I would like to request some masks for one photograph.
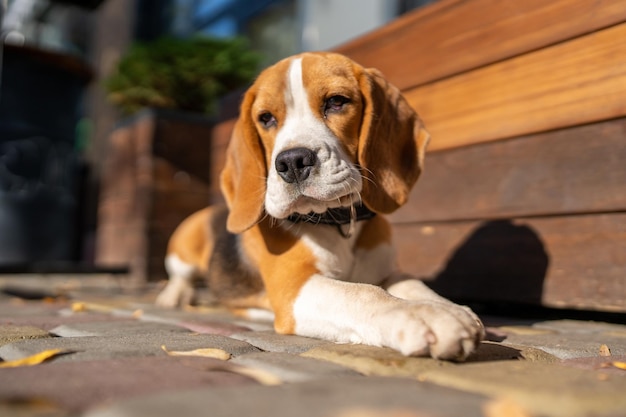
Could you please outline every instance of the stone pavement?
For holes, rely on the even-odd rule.
[[[488,339],[466,363],[452,363],[423,358],[406,358],[391,350],[357,345],[340,345],[303,337],[275,335],[269,322],[245,320],[211,304],[182,311],[158,309],[151,304],[157,288],[128,288],[124,280],[108,276],[0,277],[0,416],[64,416],[109,417],[127,416],[176,417],[196,416],[323,417],[414,417],[437,416],[529,417],[626,416],[626,325],[599,322],[566,320],[526,320],[502,317],[483,317],[488,328]],[[35,359],[21,366],[7,367],[15,361],[45,352],[53,356],[39,364]]]

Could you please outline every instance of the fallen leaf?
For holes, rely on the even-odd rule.
[[[499,417],[503,416],[512,417],[531,417],[531,414],[516,402],[507,398],[498,398],[489,401],[483,405],[483,415],[486,417]]]
[[[263,385],[270,386],[280,385],[283,382],[277,377],[275,375],[260,369],[250,368],[237,366],[223,370],[230,372],[235,373],[252,378],[253,379]]]
[[[98,312],[109,313],[112,311],[112,307],[98,304],[94,303],[82,302],[73,302],[70,309],[74,312]]]
[[[211,358],[227,361],[231,358],[231,354],[221,349],[215,348],[205,348],[197,349],[190,351],[169,351],[164,345],[160,347],[170,356],[189,356]]]
[[[87,311],[87,307],[85,303],[81,302],[74,302],[73,304],[72,302],[71,308],[72,312],[85,312]]]
[[[51,350],[47,350],[21,359],[10,361],[4,362],[0,362],[0,368],[7,368],[27,366],[31,366],[39,364],[45,362],[45,361],[62,354],[68,353],[68,350],[56,349]]]
[[[246,367],[229,364],[224,366],[220,365],[210,368],[211,370],[228,372],[246,376],[254,380],[263,385],[271,386],[283,384],[281,380],[273,374],[260,369]],[[227,352],[221,349],[215,348],[210,348],[198,349],[190,351],[169,351],[163,344],[161,347],[164,352],[171,356],[189,356],[211,358],[227,361],[232,356]]]
[[[602,344],[599,349],[599,356],[607,357],[612,355],[611,354],[609,347],[606,344]]]
[[[626,362],[621,362],[615,361],[610,363],[612,364],[611,365],[619,369],[626,370]]]

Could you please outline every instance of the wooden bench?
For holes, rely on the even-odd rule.
[[[433,137],[426,160],[426,169],[408,204],[392,216],[401,267],[427,280],[443,294],[462,301],[527,303],[552,307],[626,312],[626,3],[570,0],[503,2],[496,0],[443,0],[406,15],[388,25],[336,49],[364,65],[378,68],[400,89],[423,118]],[[212,142],[212,196],[219,200],[217,180],[234,119],[228,118],[214,128]]]

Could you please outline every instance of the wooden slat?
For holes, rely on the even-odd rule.
[[[499,61],[569,39],[587,33],[626,21],[626,1],[554,0],[535,0],[513,1],[489,0],[443,0],[408,14],[377,30],[339,47],[337,51],[345,54],[366,66],[377,67],[402,90]]]
[[[426,158],[426,169],[412,192],[408,204],[396,212],[392,218],[394,222],[421,222],[472,219],[486,219],[527,216],[618,211],[626,211],[626,118],[614,120],[504,141],[495,142],[428,154]]]
[[[433,137],[429,150],[439,150],[602,120],[626,115],[626,23],[593,34],[454,77],[408,91],[405,95],[411,104],[420,113]]]
[[[441,294],[456,299],[491,302],[508,301],[531,303],[554,307],[579,308],[626,312],[626,213],[598,215],[545,218],[490,222],[471,222],[424,225],[395,226],[395,238],[399,253],[399,263],[403,270],[425,279],[435,279],[433,286]]]

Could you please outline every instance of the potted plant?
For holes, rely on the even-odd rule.
[[[245,41],[238,39],[193,38],[189,39],[161,38],[149,43],[136,43],[119,62],[116,69],[105,81],[108,98],[127,116],[110,135],[109,150],[103,163],[98,219],[96,262],[103,266],[128,266],[133,277],[139,281],[165,279],[163,263],[168,238],[176,226],[189,214],[207,205],[210,199],[210,155],[212,131],[220,97],[249,83],[256,73],[260,57],[249,49]]]
[[[171,109],[207,114],[215,114],[217,99],[227,92],[232,91],[250,82],[256,73],[260,56],[248,49],[246,41],[238,38],[228,39],[202,38],[181,39],[169,37],[165,37],[149,43],[138,43],[132,46],[129,51],[120,61],[115,72],[109,76],[105,83],[110,101],[120,108],[124,114],[133,114],[144,108]]]

